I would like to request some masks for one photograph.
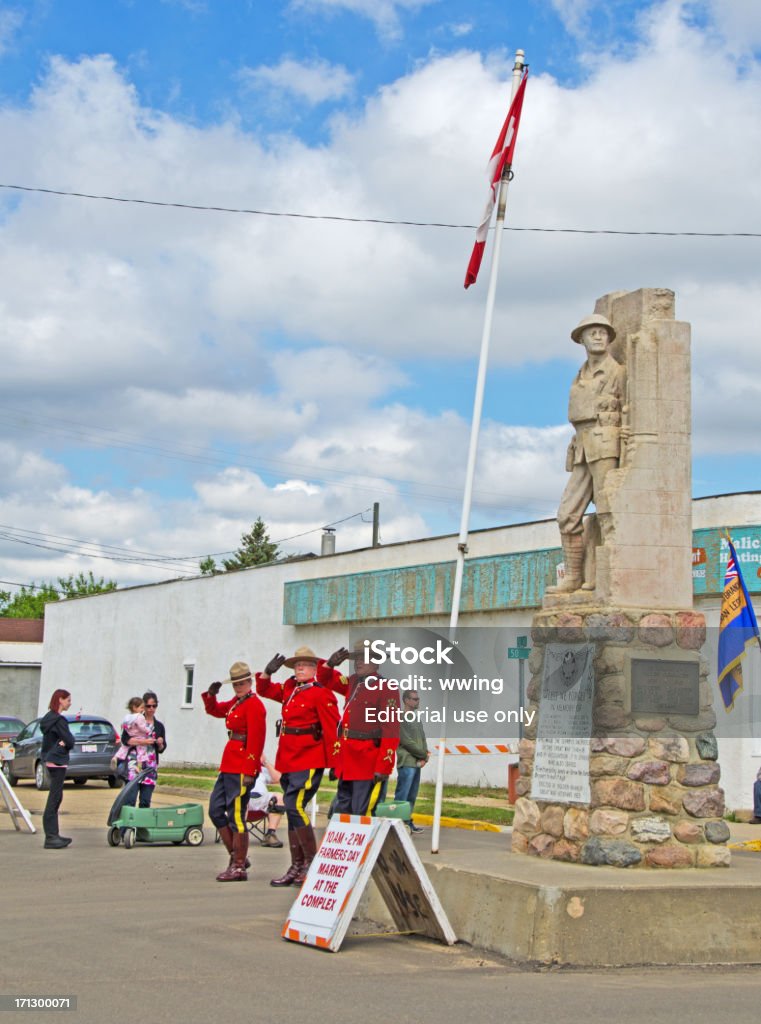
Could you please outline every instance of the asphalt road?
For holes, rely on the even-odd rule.
[[[13,832],[7,814],[0,814],[0,877],[2,881],[3,954],[0,960],[0,994],[35,995],[73,994],[78,997],[77,1021],[209,1021],[247,1019],[266,1024],[319,1020],[356,1021],[363,1024],[406,1018],[421,1024],[492,1019],[538,1024],[560,1021],[608,1024],[630,1017],[658,1024],[689,1017],[690,1024],[755,1023],[759,1017],[761,968],[672,968],[596,970],[531,969],[464,946],[448,948],[427,941],[401,936],[350,936],[336,955],[284,942],[279,935],[294,893],[270,888],[267,880],[285,867],[286,850],[253,849],[254,865],[247,883],[221,885],[213,880],[227,859],[207,828],[207,842],[200,848],[150,845],[112,849],[106,845],[105,817],[115,793],[94,784],[82,789],[65,788],[62,828],[75,842],[65,851],[44,851],[41,837]],[[38,822],[45,795],[21,784],[18,794]],[[22,1019],[50,1021],[51,1014],[31,1011]],[[163,803],[179,802],[179,798],[156,794]]]

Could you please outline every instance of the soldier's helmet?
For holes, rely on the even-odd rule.
[[[572,340],[577,343],[581,343],[581,337],[585,328],[598,325],[607,328],[609,339],[609,343],[615,339],[616,333],[613,327],[607,318],[599,314],[593,314],[582,319],[576,327],[571,333]]]

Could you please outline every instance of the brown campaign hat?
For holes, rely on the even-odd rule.
[[[294,667],[296,662],[301,661],[310,661],[316,664],[319,660],[319,659],[312,649],[307,646],[300,646],[295,652],[293,656],[284,661],[284,665],[290,668]]]
[[[230,683],[237,682],[247,678],[252,678],[251,668],[245,662],[236,662],[231,666],[229,678],[223,682]]]
[[[349,653],[349,657],[353,660],[360,658],[364,661],[365,659],[369,663],[373,662],[373,655],[371,651],[369,653],[369,658],[366,652],[365,645],[369,646],[373,641],[369,638],[363,638],[356,642]]]

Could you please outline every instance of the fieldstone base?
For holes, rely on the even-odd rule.
[[[548,608],[535,615],[532,627],[533,651],[528,665],[533,677],[527,689],[527,700],[539,713],[545,649],[549,643],[594,643],[594,673],[593,734],[590,738],[589,768],[591,799],[589,806],[541,802],[531,798],[538,713],[520,745],[520,774],[512,840],[512,853],[597,866],[663,868],[726,867],[730,864],[729,829],[724,820],[724,792],[719,786],[720,772],[707,664],[698,654],[705,641],[705,617],[690,611],[657,612],[573,606],[565,609]],[[632,712],[630,659],[699,659],[699,710],[697,714],[658,713],[643,714]]]

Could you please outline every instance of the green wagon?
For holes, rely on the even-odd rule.
[[[200,846],[204,840],[203,824],[204,820],[204,810],[202,805],[195,803],[187,803],[166,807],[140,808],[124,802],[129,798],[134,799],[136,789],[143,780],[154,773],[155,769],[146,769],[124,787],[112,806],[107,819],[107,839],[110,846],[118,846],[122,841],[127,849],[131,849],[136,842],[151,843],[162,843],[171,842],[177,845],[184,843],[191,846]]]
[[[138,842],[150,843],[171,842],[177,845],[185,843],[191,846],[200,846],[204,839],[203,827],[204,813],[202,805],[195,803],[187,803],[168,807],[146,808],[123,806],[117,819],[110,823],[108,834],[108,844],[117,847],[123,839],[125,848],[130,849]]]

